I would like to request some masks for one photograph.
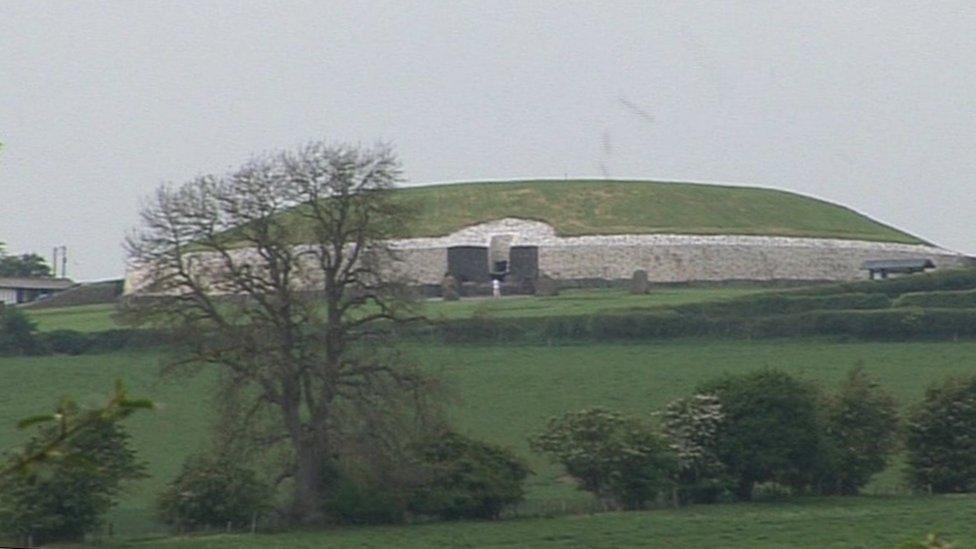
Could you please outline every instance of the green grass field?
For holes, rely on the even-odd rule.
[[[396,198],[417,210],[416,220],[401,236],[442,236],[473,224],[506,217],[533,219],[548,222],[562,236],[614,234],[676,233],[681,234],[731,234],[838,238],[917,243],[921,240],[838,205],[780,190],[715,185],[642,181],[567,180],[468,183],[404,188],[396,192]]]
[[[919,399],[925,386],[944,377],[973,372],[976,342],[914,343],[836,343],[825,341],[733,341],[685,340],[653,344],[629,345],[527,346],[419,346],[407,348],[412,357],[445,382],[452,422],[463,432],[511,447],[528,461],[536,474],[530,478],[528,499],[519,513],[534,515],[598,509],[593,499],[564,480],[558,468],[528,451],[526,437],[542,428],[548,417],[565,411],[598,404],[647,416],[674,398],[686,394],[699,382],[727,372],[742,372],[774,365],[831,387],[850,367],[861,364],[907,405]],[[151,352],[65,357],[9,358],[0,360],[0,375],[4,388],[0,395],[0,447],[9,447],[23,439],[12,427],[17,419],[49,410],[59,396],[68,393],[85,402],[96,402],[106,394],[115,378],[125,379],[133,394],[154,398],[160,410],[135,416],[128,425],[139,453],[148,463],[153,476],[133,486],[110,517],[119,536],[139,536],[165,532],[152,518],[152,501],[163,485],[175,475],[185,455],[204,446],[212,418],[211,399],[214,377],[205,373],[196,378],[160,381],[157,377],[160,355]],[[901,493],[899,472],[893,467],[871,486],[869,493]]]
[[[113,317],[116,309],[115,304],[99,304],[73,307],[45,309],[25,309],[30,318],[37,322],[39,331],[68,330],[74,330],[84,332],[93,332],[113,329],[119,327]]]
[[[469,318],[479,315],[486,315],[494,317],[532,317],[550,315],[574,315],[676,305],[733,298],[763,291],[760,287],[716,288],[683,288],[657,289],[646,295],[633,296],[622,290],[581,290],[565,291],[559,296],[539,298],[531,297],[515,297],[498,300],[483,298],[473,298],[452,302],[433,300],[425,301],[422,312],[433,320]],[[32,320],[37,321],[39,331],[50,331],[63,329],[90,332],[101,331],[120,327],[114,319],[115,306],[111,304],[52,309],[26,310]]]
[[[957,549],[976,548],[976,496],[945,497],[853,498],[825,498],[787,502],[700,506],[677,510],[568,516],[546,519],[522,519],[499,522],[464,522],[395,527],[348,528],[322,532],[293,533],[277,535],[225,535],[190,538],[155,539],[128,545],[138,547],[184,547],[197,549],[262,548],[372,547],[379,548],[484,547],[653,547],[698,549],[711,548],[892,548],[907,540],[922,540],[928,532],[940,532]]]

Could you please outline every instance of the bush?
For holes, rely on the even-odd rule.
[[[899,424],[896,400],[883,390],[860,368],[851,369],[837,393],[825,399],[824,428],[827,456],[824,474],[819,483],[821,492],[831,494],[855,495],[873,476],[886,468],[890,457],[898,445]]]
[[[84,333],[72,330],[57,330],[50,332],[41,334],[41,338],[44,343],[44,347],[55,354],[77,355],[82,354],[90,350],[93,345],[93,339]]]
[[[88,533],[95,531],[102,524],[103,516],[114,504],[124,481],[144,477],[144,466],[136,460],[134,452],[129,448],[129,436],[119,425],[107,420],[71,439],[62,451],[68,458],[48,462],[43,468],[26,472],[4,480],[0,495],[0,531],[23,538],[31,537],[35,543],[47,543],[61,541],[79,541]],[[28,450],[41,444],[52,436],[59,427],[54,427],[28,444]]]
[[[371,525],[400,523],[404,521],[409,495],[387,485],[373,478],[345,473],[339,475],[323,504],[323,509],[328,515],[341,524]]]
[[[39,354],[44,350],[36,335],[36,323],[30,320],[23,311],[10,307],[0,307],[0,355],[32,355]]]
[[[756,483],[774,482],[796,489],[808,488],[821,469],[822,459],[817,412],[818,392],[815,387],[797,380],[784,372],[773,370],[764,370],[748,374],[726,377],[699,387],[696,393],[716,395],[724,415],[716,439],[716,454],[734,480],[736,497],[743,500],[750,500]]]
[[[731,492],[732,485],[725,466],[717,456],[717,436],[724,418],[720,402],[715,395],[697,394],[691,397],[675,400],[668,404],[663,413],[663,431],[677,459],[676,481],[679,501],[683,503],[710,503],[725,499]]]
[[[428,478],[413,496],[410,507],[414,513],[436,516],[447,520],[462,519],[497,519],[505,508],[515,505],[523,500],[525,493],[523,484],[529,472],[528,468],[508,450],[473,440],[455,433],[447,432],[419,446],[417,450],[420,459],[427,471]]]
[[[570,413],[550,419],[546,430],[529,441],[535,451],[550,454],[554,461],[561,463],[569,474],[577,480],[581,488],[626,509],[642,509],[662,491],[670,488],[676,468],[676,459],[664,441],[641,421],[598,407]]]
[[[232,458],[224,456],[192,456],[185,461],[180,473],[159,497],[157,504],[162,521],[183,531],[193,530],[205,527],[224,527],[228,524],[240,526],[250,524],[256,515],[269,509],[271,489],[257,478],[254,472],[242,466]]]
[[[976,376],[963,379],[950,379],[941,386],[927,389],[923,403],[910,415],[906,442],[908,457],[908,477],[912,485],[935,493],[968,492],[976,490],[976,401]]]

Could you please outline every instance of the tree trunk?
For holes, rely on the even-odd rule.
[[[751,501],[754,487],[754,481],[751,479],[743,478],[737,483],[736,494],[737,499],[741,501]]]
[[[296,465],[294,493],[291,512],[293,520],[301,524],[316,524],[322,522],[323,518],[322,505],[322,471],[324,464],[320,454],[309,444],[302,444],[300,448],[296,448]]]

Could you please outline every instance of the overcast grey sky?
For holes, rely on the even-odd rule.
[[[0,204],[0,237],[11,251],[34,250],[48,257],[54,244],[70,247],[69,275],[81,279],[120,277],[124,270],[122,238],[137,221],[138,201],[163,181],[181,182],[199,174],[232,168],[256,152],[288,148],[314,138],[370,143],[385,139],[399,150],[410,183],[492,178],[602,176],[753,184],[796,191],[839,202],[947,247],[976,254],[976,71],[976,3],[972,2],[460,2],[0,2]]]

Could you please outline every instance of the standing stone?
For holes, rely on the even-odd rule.
[[[535,282],[535,295],[544,297],[549,296],[555,296],[559,294],[559,290],[556,281],[550,277],[542,274]]]
[[[455,301],[459,300],[460,296],[457,280],[452,275],[445,275],[441,282],[441,294],[444,301]]]
[[[631,294],[638,295],[642,295],[647,293],[649,288],[648,281],[648,275],[646,271],[641,269],[634,270],[630,283],[629,289]]]

